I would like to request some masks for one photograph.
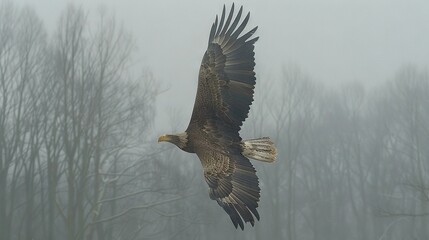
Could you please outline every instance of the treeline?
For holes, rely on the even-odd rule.
[[[0,3],[0,239],[115,239],[119,236],[137,236],[144,220],[143,215],[144,210],[175,199],[171,194],[164,198],[165,193],[152,194],[156,187],[149,186],[155,182],[151,176],[156,169],[150,161],[157,152],[145,144],[149,127],[153,125],[154,103],[158,88],[150,74],[131,67],[132,57],[135,46],[130,34],[115,21],[114,17],[102,10],[91,16],[94,21],[87,21],[90,15],[81,8],[70,5],[62,13],[53,34],[49,36],[41,20],[31,7],[19,7],[8,1]],[[142,198],[149,193],[151,198]]]
[[[266,130],[271,129],[280,150],[277,166],[263,166],[261,176],[265,185],[263,189],[262,206],[268,219],[261,236],[273,234],[274,239],[429,239],[429,71],[413,66],[406,66],[393,73],[391,78],[372,89],[366,89],[361,83],[347,83],[337,88],[322,86],[313,81],[296,67],[291,66],[284,69],[278,88],[268,91],[265,103],[257,107],[252,115],[252,122],[267,126]],[[257,125],[248,125],[247,131],[258,129]]]

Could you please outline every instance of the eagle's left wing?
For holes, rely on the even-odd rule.
[[[210,188],[209,193],[210,198],[216,201],[229,215],[236,229],[240,225],[241,229],[244,229],[243,221],[248,222],[253,226],[255,221],[253,215],[258,221],[260,218],[257,209],[260,196],[259,180],[256,175],[256,171],[248,159],[240,154],[232,154],[228,155],[212,150],[205,149],[196,153],[201,161],[203,166],[205,179]]]
[[[208,46],[202,61],[199,74],[198,88],[193,111],[189,127],[199,126],[198,128],[204,125],[208,119],[220,122],[218,125],[227,126],[229,132],[231,130],[237,134],[236,139],[238,142],[238,132],[247,116],[253,100],[254,87],[256,79],[254,69],[255,64],[254,59],[254,44],[259,37],[251,38],[256,31],[257,27],[242,35],[241,35],[249,19],[249,13],[239,25],[242,12],[242,6],[233,21],[234,7],[234,3],[227,18],[224,6],[221,18],[219,23],[217,18],[211,29]],[[227,129],[220,129],[220,134]]]

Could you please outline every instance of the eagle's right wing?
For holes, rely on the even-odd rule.
[[[244,229],[243,221],[248,222],[253,226],[255,221],[253,215],[258,221],[260,218],[257,209],[260,196],[260,190],[258,177],[256,175],[256,171],[248,159],[240,154],[230,155],[226,155],[213,150],[204,149],[203,151],[196,152],[201,161],[203,166],[205,179],[210,188],[209,193],[210,198],[214,200],[227,212],[236,228],[240,225],[241,229]]]

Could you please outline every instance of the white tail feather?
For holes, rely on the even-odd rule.
[[[275,147],[274,144],[269,137],[263,137],[263,138],[244,140],[242,143],[243,155],[249,158],[265,162],[273,162],[277,156],[277,152]]]

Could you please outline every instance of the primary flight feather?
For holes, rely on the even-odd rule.
[[[258,37],[251,38],[258,28],[256,27],[242,35],[250,16],[249,12],[240,24],[242,13],[242,6],[234,18],[234,3],[226,17],[224,5],[220,21],[217,17],[211,28],[207,49],[203,57],[199,72],[198,87],[191,119],[186,132],[159,136],[158,142],[165,141],[171,142],[186,152],[197,154],[203,167],[205,179],[209,187],[209,197],[214,200],[227,212],[236,228],[244,229],[243,220],[254,225],[255,219],[260,219],[257,209],[260,196],[260,190],[258,178],[255,170],[248,158],[266,162],[273,162],[276,157],[276,150],[272,141],[267,137],[242,141],[239,132],[243,123],[247,117],[253,100],[253,96],[256,79],[254,69],[254,44],[258,39]]]

